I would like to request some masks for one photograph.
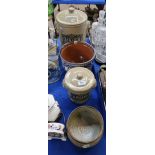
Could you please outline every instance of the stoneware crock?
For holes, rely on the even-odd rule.
[[[102,116],[99,111],[97,111],[94,107],[88,106],[81,106],[72,111],[67,121],[67,126],[66,124],[67,129],[67,133],[68,137],[73,144],[79,147],[83,148],[87,148],[91,147],[95,145],[99,142],[102,137],[104,129],[104,125]]]
[[[78,41],[85,41],[86,35],[87,30],[89,26],[89,23],[87,19],[88,19],[87,14],[82,11],[74,9],[76,8],[70,7],[69,8],[69,9],[61,11],[61,12],[56,15],[56,27],[59,33],[60,37],[60,38],[62,45],[69,42]]]
[[[63,81],[63,85],[68,91],[70,99],[75,103],[80,104],[81,104],[87,101],[89,97],[90,91],[94,88],[96,87],[96,80],[93,74],[89,69],[82,67],[76,67],[71,69],[67,72]]]
[[[63,66],[66,71],[70,69],[70,68],[77,67],[83,67],[87,68],[91,70],[93,65],[93,62],[95,58],[95,52],[93,48],[90,44],[81,42],[73,41],[75,42],[65,44],[62,48],[61,51],[60,55],[62,63]]]

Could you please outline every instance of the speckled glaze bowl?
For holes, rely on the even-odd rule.
[[[95,145],[99,142],[102,137],[104,129],[104,125],[102,116],[99,111],[98,111],[94,108],[90,106],[81,106],[73,110],[73,111],[68,118],[66,128],[67,126],[67,131],[68,137],[73,144],[79,147],[83,148],[87,148],[91,147]]]

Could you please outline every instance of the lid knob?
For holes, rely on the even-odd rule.
[[[69,13],[73,13],[75,9],[73,8],[75,7],[70,7],[69,9]]]
[[[79,73],[78,75],[77,73],[77,79],[80,80],[83,78],[83,75]]]

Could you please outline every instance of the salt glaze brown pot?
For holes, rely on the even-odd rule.
[[[97,111],[94,107],[88,106],[81,106],[72,111],[67,121],[66,128],[67,126],[67,133],[68,137],[73,144],[79,147],[83,148],[87,148],[91,147],[95,145],[99,142],[102,137],[104,130],[104,124],[102,116],[99,111]]]
[[[83,67],[87,68],[91,70],[92,69],[93,61],[95,57],[95,52],[92,46],[86,43],[84,43],[75,41],[72,43],[68,43],[63,46],[61,50],[60,56],[62,61],[63,66],[66,71],[70,69],[70,68],[77,67]]]
[[[91,90],[96,87],[96,80],[93,74],[89,69],[82,67],[76,67],[71,69],[67,72],[63,81],[63,86],[68,90],[70,99],[74,102],[78,104],[81,104],[88,100],[89,96]]]
[[[60,38],[62,45],[69,42],[78,41],[85,41],[86,35],[87,30],[90,24],[87,19],[88,19],[87,14],[82,11],[74,9],[76,8],[70,7],[69,9],[61,11],[61,12],[56,15],[56,27],[59,33],[60,37]]]

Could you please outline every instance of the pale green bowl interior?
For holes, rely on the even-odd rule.
[[[99,138],[102,134],[103,130],[103,120],[101,114],[93,108],[85,106],[81,106],[81,108],[78,108],[74,111],[71,114],[68,121],[67,126],[69,134],[73,137],[72,138],[79,142],[84,143],[89,143],[94,141]]]

